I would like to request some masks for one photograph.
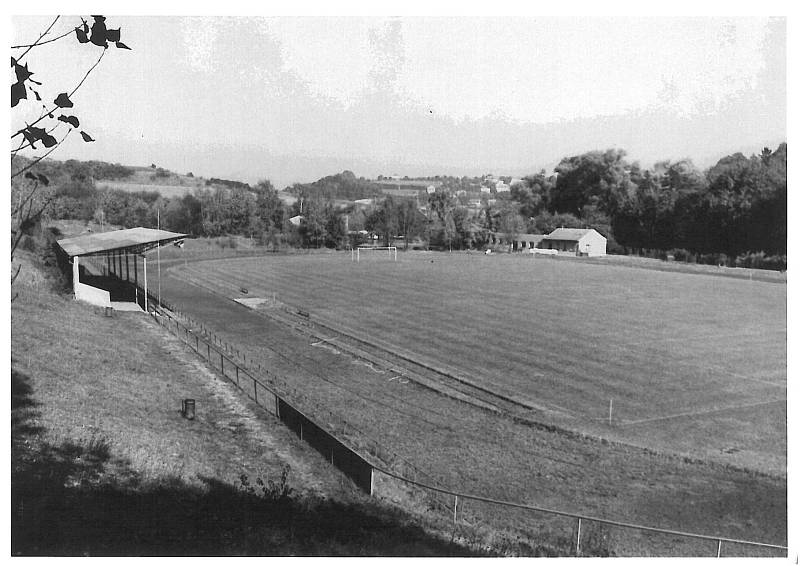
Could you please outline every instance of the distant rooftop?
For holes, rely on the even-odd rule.
[[[597,232],[593,229],[562,228],[558,228],[544,237],[546,239],[559,240],[576,241],[581,239],[587,234],[591,232]]]
[[[59,240],[58,244],[70,257],[103,254],[114,251],[124,250],[130,253],[143,253],[160,245],[168,244],[186,237],[187,235],[168,231],[138,227],[134,228],[86,235]]]

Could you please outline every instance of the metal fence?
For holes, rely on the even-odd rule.
[[[157,321],[209,363],[218,372],[241,389],[260,406],[279,419],[368,493],[418,507],[424,511],[452,517],[453,527],[460,527],[478,537],[479,532],[498,528],[532,540],[538,538],[561,541],[557,551],[577,556],[599,554],[608,551],[631,555],[725,556],[762,554],[776,556],[787,556],[788,546],[652,527],[454,491],[343,418],[297,390],[278,376],[247,358],[247,354],[229,344],[205,325],[182,313],[162,298],[160,306],[156,297],[148,293],[153,316]],[[709,545],[687,544],[691,540]],[[539,537],[530,537],[533,529]]]

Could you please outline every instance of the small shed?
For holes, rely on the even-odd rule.
[[[559,228],[545,236],[539,244],[539,248],[557,250],[560,252],[572,252],[579,256],[590,256],[590,257],[606,255],[606,247],[607,239],[594,229]]]

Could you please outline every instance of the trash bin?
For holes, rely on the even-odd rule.
[[[189,420],[194,420],[195,416],[195,399],[184,399],[182,402],[182,413],[183,417]]]

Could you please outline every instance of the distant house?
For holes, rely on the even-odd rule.
[[[304,217],[301,215],[297,215],[288,219],[288,220],[293,226],[298,227],[300,226],[302,221]]]
[[[358,210],[363,210],[375,204],[375,199],[371,199],[358,199],[354,201],[355,208]]]
[[[427,186],[426,191],[428,194],[432,194],[436,192],[436,186],[432,185],[428,185],[430,186]]]
[[[495,186],[495,192],[497,193],[506,192],[510,191],[510,186],[502,181],[498,181]]]
[[[595,230],[591,229],[559,228],[549,234],[543,237],[538,247],[544,249],[550,249],[565,252],[572,252],[580,256],[601,256],[606,254],[606,247],[607,239]]]
[[[491,191],[492,190],[488,187],[482,186],[480,189],[481,193],[484,194],[489,194]]]

